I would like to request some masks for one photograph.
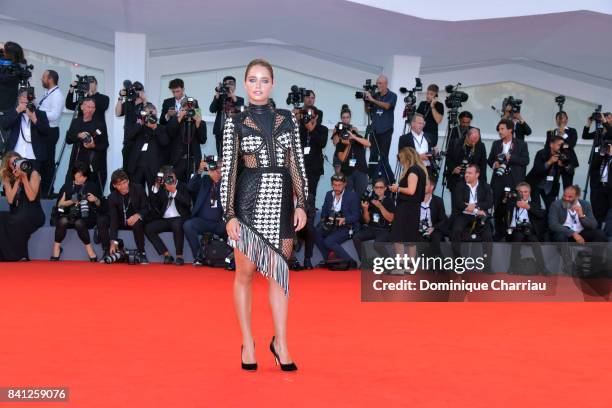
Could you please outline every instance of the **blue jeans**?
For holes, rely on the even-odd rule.
[[[315,242],[321,253],[324,260],[327,260],[330,249],[339,257],[346,261],[354,261],[351,257],[342,247],[342,243],[349,239],[349,227],[340,227],[325,237],[322,226],[319,224],[316,229],[315,236]]]
[[[199,236],[205,233],[213,233],[222,236],[226,235],[225,223],[219,219],[219,221],[205,220],[201,218],[194,217],[187,220],[183,225],[183,230],[192,252],[194,258],[197,257],[200,249]]]

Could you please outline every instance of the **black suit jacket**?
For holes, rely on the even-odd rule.
[[[96,107],[94,113],[94,117],[103,127],[104,133],[108,134],[107,133],[107,126],[106,124],[105,113],[109,106],[110,101],[108,96],[97,92],[92,98],[94,99]],[[65,105],[66,109],[74,111],[77,107],[77,103],[74,99],[74,94],[71,88],[66,97]],[[81,110],[79,106],[78,115],[79,119],[83,115]]]
[[[415,146],[413,136],[411,132],[408,133],[401,136],[400,136],[398,144],[398,152],[404,147],[408,146],[409,147],[415,148]],[[424,138],[428,143],[428,145],[430,149],[433,147],[431,134],[430,136],[429,134],[423,132]]]
[[[489,213],[493,206],[493,195],[491,187],[486,183],[479,182],[477,188],[476,196],[477,204],[477,208]],[[465,203],[468,203],[470,198],[470,189],[466,182],[461,188],[456,188],[453,193],[454,197],[454,203],[453,214],[458,215],[463,214],[463,212],[467,206]]]
[[[213,127],[213,134],[217,136],[221,138],[223,129],[221,128],[225,125],[221,121],[222,112],[222,108],[221,98],[214,98],[214,96],[209,108],[210,113],[216,113],[215,121]],[[242,97],[236,96],[237,99],[233,106],[237,108],[244,105],[244,100]]]
[[[300,123],[300,141],[302,148],[309,146],[310,150],[308,154],[304,154],[306,172],[323,175],[324,170],[323,161],[324,161],[322,152],[326,145],[328,140],[328,128],[322,125],[316,125],[312,132],[308,132],[304,126]]]
[[[431,226],[447,235],[448,233],[448,218],[445,211],[444,201],[440,196],[432,195],[430,204],[431,222]]]
[[[170,139],[170,164],[176,167],[180,161],[183,154],[184,139],[186,140],[187,117],[179,124],[177,116],[174,116],[168,122],[167,128]],[[198,165],[202,157],[200,145],[205,144],[207,139],[206,121],[202,120],[198,129],[195,125],[195,120],[193,123],[194,132],[190,147],[190,155],[194,158],[194,162]]]
[[[117,190],[113,190],[109,196],[108,201],[108,209],[110,221],[110,238],[113,240],[117,240],[118,232],[119,228],[123,227],[125,222],[124,217],[123,204],[124,206],[124,198]],[[138,184],[130,183],[128,195],[129,199],[129,204],[127,210],[127,218],[138,213],[144,222],[147,218],[149,210],[148,205],[147,198],[144,187]]]
[[[162,159],[162,154],[167,148],[170,141],[168,135],[166,127],[159,124],[155,130],[143,125],[136,124],[129,129],[126,135],[127,140],[132,147],[129,153],[128,165],[127,168],[128,174],[133,174],[140,159],[141,155],[145,155],[148,172],[156,173],[163,164]],[[145,143],[147,143],[147,151],[143,153],[142,149]]]
[[[446,169],[448,176],[448,183],[449,189],[454,189],[454,186],[464,181],[460,175],[454,174],[452,172],[454,168],[461,165],[464,158],[467,158],[464,146],[464,139],[460,138],[459,139],[451,140],[447,151],[446,160]],[[487,164],[486,147],[480,140],[474,148],[471,156],[468,160],[470,164],[477,164],[480,168],[479,182],[486,183],[487,169]]]
[[[575,168],[579,166],[578,158],[574,150],[578,139],[577,133],[576,129],[568,127],[569,128],[565,128],[565,134],[567,134],[567,138],[565,140],[565,144],[567,144],[569,149],[570,164]],[[551,130],[547,130],[546,137],[545,147],[548,147],[551,140],[554,136],[558,134],[558,129]]]
[[[162,219],[168,205],[169,193],[162,185],[156,193],[151,190],[148,197],[149,207],[150,210],[148,216],[148,220]],[[179,181],[177,185],[177,193],[174,199],[174,202],[177,210],[182,219],[186,220],[191,215],[191,196],[186,185]]]
[[[48,158],[48,143],[50,143],[50,134],[51,130],[49,124],[46,113],[38,109],[35,110],[37,121],[35,125],[30,122],[31,140],[34,153],[37,161],[46,161]],[[16,109],[8,109],[4,114],[0,116],[0,127],[10,130],[7,145],[8,150],[14,150],[20,137],[22,117],[26,113],[24,112],[17,114]]]
[[[524,141],[524,138],[532,133],[532,131],[528,124],[525,122],[521,123],[517,122],[514,127],[514,134],[515,138],[519,140]]]
[[[73,146],[70,158],[70,167],[74,164],[77,159],[77,155],[85,149],[86,150],[78,136],[79,133],[85,131],[90,133],[95,143],[95,147],[89,150],[89,159],[86,163],[91,165],[92,171],[96,173],[106,172],[106,154],[109,144],[105,126],[94,117],[90,122],[84,122],[82,118],[78,118],[72,121],[71,125],[66,134],[66,143]],[[97,134],[96,130],[100,130],[100,135]]]
[[[532,168],[526,177],[526,180],[531,186],[532,193],[538,190],[543,190],[547,178],[550,174],[551,169],[546,167],[546,163],[551,157],[551,151],[547,146],[546,148],[539,150],[536,154]],[[560,167],[558,167],[558,171],[555,172],[552,187],[550,194],[557,197],[560,189],[559,179],[561,174]]]
[[[510,169],[510,177],[512,181],[511,187],[515,187],[519,182],[524,181],[526,173],[526,168],[530,161],[528,149],[527,145],[524,141],[513,138],[512,145],[509,152],[510,154],[510,159],[508,164]],[[489,154],[488,160],[488,164],[492,169],[498,155],[503,152],[503,143],[501,139],[494,141]],[[497,176],[494,171],[491,180],[491,185],[494,189],[500,184],[499,180],[503,178],[503,176]]]

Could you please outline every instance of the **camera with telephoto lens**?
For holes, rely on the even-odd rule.
[[[342,211],[335,211],[330,215],[323,220],[322,225],[324,233],[328,233],[332,232],[337,228],[341,225],[339,225],[340,219],[344,217],[344,215]]]
[[[601,124],[603,119],[601,111],[602,111],[602,105],[598,105],[590,117],[590,120],[596,122],[596,124]]]
[[[458,88],[461,84],[460,83],[456,85],[448,85],[444,88],[448,95],[445,99],[445,104],[447,108],[451,110],[456,111],[462,106],[462,103],[467,101],[469,97],[467,93],[458,90]]]
[[[340,138],[344,140],[348,140],[350,136],[350,130],[352,129],[352,125],[349,124],[347,125],[339,121],[335,127],[335,131],[338,135],[339,133]]]
[[[516,225],[515,230],[516,230],[524,235],[531,235],[532,230],[532,226],[530,222],[526,220],[523,219],[516,223]]]
[[[19,168],[22,172],[27,173],[29,174],[32,170],[33,169],[33,165],[31,161],[26,159],[18,159],[13,162],[13,167],[15,168]]]
[[[358,99],[364,99],[365,93],[365,92],[369,92],[372,95],[376,92],[377,88],[377,84],[372,84],[372,80],[370,79],[366,79],[365,83],[362,87],[364,91],[357,91],[355,94],[355,98]]]
[[[560,95],[556,97],[555,98],[555,102],[558,106],[559,107],[559,111],[563,111],[563,107],[566,99],[564,95]]]
[[[124,247],[124,243],[122,239],[118,239],[117,241],[118,243],[116,252],[112,254],[107,255],[103,258],[103,262],[107,264],[110,264],[120,262],[124,262],[126,259],[126,252]]]
[[[500,164],[498,168],[496,169],[495,170],[495,174],[499,176],[503,176],[509,172],[508,162],[507,164],[506,155],[503,153],[501,153],[497,155],[496,161]]]
[[[154,124],[155,124],[159,121],[158,120],[157,116],[153,113],[145,110],[141,110],[143,111],[140,111],[140,119],[141,119],[143,123]]]
[[[217,167],[218,156],[216,155],[207,155],[206,157],[205,155],[204,162],[205,160],[207,166],[207,170],[216,170],[218,166]]]
[[[36,108],[33,101],[34,101],[35,97],[35,91],[34,87],[29,86],[20,88],[21,93],[24,89],[26,91],[26,95],[27,99],[26,109],[31,112],[35,112]]]
[[[426,219],[422,219],[419,224],[419,228],[418,230],[420,234],[424,239],[428,239],[430,238],[430,234],[428,230],[430,229],[429,221]]]
[[[316,115],[316,112],[311,108],[306,108],[302,110],[302,122],[304,125],[308,123],[312,120],[313,120]]]
[[[569,172],[573,171],[573,168],[570,162],[570,146],[566,143],[564,143],[559,152],[558,155],[559,163],[560,161],[563,166],[563,170],[565,171],[569,171]]]
[[[512,189],[509,187],[504,187],[504,192],[502,198],[502,203],[506,203],[510,201],[517,201],[520,196],[519,195],[517,191]]]
[[[430,165],[432,174],[432,177],[437,179],[439,175],[441,161],[443,156],[445,156],[445,152],[437,150],[432,147],[431,146],[428,152]]]
[[[85,133],[85,137],[82,139],[82,143],[85,144],[89,144],[93,142],[93,138],[89,132],[83,132]]]
[[[34,66],[30,64],[20,63],[16,63],[7,58],[5,54],[3,49],[0,49],[0,75],[11,77],[15,77],[21,82],[25,85],[32,76],[32,71],[34,68]]]
[[[74,87],[74,91],[77,95],[77,99],[83,99],[88,92],[89,94],[90,84],[96,82],[95,77],[86,75],[82,76],[77,74],[76,77],[76,83]]]
[[[459,176],[463,178],[465,175],[466,170],[470,163],[469,160],[464,158],[459,166],[460,168]]]
[[[143,85],[139,82],[137,81],[133,83],[129,80],[124,80],[123,83],[123,88],[125,89],[126,95],[125,94],[126,101],[130,102],[134,101],[138,98],[139,94],[139,92],[144,90],[144,89]]]
[[[521,99],[516,99],[512,96],[509,96],[503,100],[502,105],[503,109],[502,110],[504,113],[507,106],[511,106],[511,112],[514,113],[520,113],[522,101]]]
[[[185,109],[186,113],[186,117],[190,119],[194,118],[196,116],[197,102],[193,97],[186,97],[181,106]]]
[[[219,93],[219,96],[223,97],[227,97],[229,93],[230,89],[230,87],[222,82],[218,82],[220,83],[215,87],[215,92]]]
[[[372,200],[377,199],[377,197],[373,190],[372,185],[369,184],[364,192],[362,193],[361,198],[361,202],[368,202]]]
[[[86,198],[86,195],[81,196],[77,193],[73,193],[71,197],[73,204],[67,207],[62,206],[57,209],[59,215],[68,217],[69,222],[73,224],[79,219],[85,218],[89,218],[89,204]]]
[[[175,179],[173,174],[169,173],[165,175],[163,180],[163,184],[168,185],[174,185],[175,183]]]
[[[300,107],[304,102],[304,98],[307,94],[307,90],[296,85],[292,85],[288,94],[286,101],[286,105],[292,105],[296,108]]]
[[[405,87],[400,87],[399,90],[401,94],[405,95],[404,100],[405,104],[408,105],[412,106],[416,104],[416,97],[415,93],[417,92],[421,92],[422,90],[422,84],[421,80],[418,77],[414,79],[416,83],[414,88],[410,89],[410,90]]]

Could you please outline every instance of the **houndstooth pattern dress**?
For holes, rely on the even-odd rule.
[[[263,275],[275,279],[284,290],[285,295],[289,295],[289,270],[288,263],[293,247],[294,229],[293,222],[294,200],[295,194],[295,208],[305,209],[308,192],[303,154],[299,137],[299,126],[293,114],[289,110],[273,109],[270,105],[260,106],[250,105],[246,110],[227,119],[224,125],[222,155],[222,176],[220,194],[226,222],[236,217],[240,225],[239,241],[229,240],[230,245],[238,249],[253,262]],[[261,119],[263,114],[272,124],[268,127]]]

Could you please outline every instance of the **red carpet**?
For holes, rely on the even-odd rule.
[[[0,264],[0,326],[3,332],[0,353],[0,386],[68,386],[71,394],[70,403],[0,403],[0,407],[181,407],[439,407],[443,406],[472,407],[610,407],[610,363],[612,355],[612,329],[609,303],[361,303],[359,272],[304,271],[292,272],[289,331],[290,350],[300,370],[295,373],[282,373],[267,348],[273,331],[267,297],[267,283],[260,274],[256,276],[253,321],[259,370],[253,373],[240,370],[240,335],[233,308],[231,271],[155,265],[133,267],[96,265],[81,262]]]

